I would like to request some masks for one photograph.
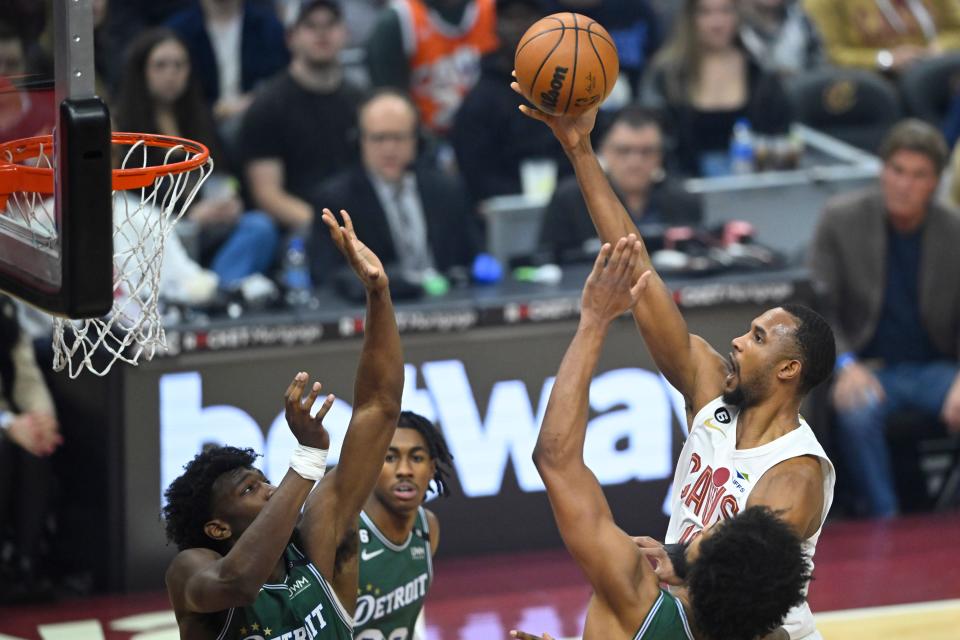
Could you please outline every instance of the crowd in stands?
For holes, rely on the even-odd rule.
[[[551,11],[587,13],[606,27],[617,46],[622,71],[617,88],[600,110],[597,148],[614,188],[639,226],[698,226],[705,218],[699,197],[684,190],[684,178],[722,175],[732,171],[730,148],[736,125],[746,120],[759,136],[787,137],[793,123],[809,119],[811,99],[819,102],[825,128],[840,137],[883,101],[860,101],[853,126],[845,115],[858,87],[891,95],[896,116],[921,116],[881,149],[889,128],[845,138],[882,156],[881,187],[827,207],[817,233],[811,266],[824,297],[836,306],[836,329],[844,352],[833,397],[840,451],[856,481],[853,513],[887,517],[900,511],[881,427],[890,415],[909,409],[948,432],[960,434],[960,302],[960,265],[951,249],[959,242],[960,153],[948,149],[960,133],[960,3],[953,0],[228,0],[94,0],[98,91],[110,107],[115,129],[183,136],[209,146],[217,168],[185,218],[196,235],[188,247],[193,260],[226,291],[256,273],[280,281],[281,262],[292,238],[306,248],[313,285],[338,287],[337,260],[320,219],[323,208],[347,209],[394,279],[417,289],[438,277],[468,279],[474,260],[485,251],[483,205],[491,198],[524,193],[524,165],[546,161],[557,168],[556,189],[545,204],[536,256],[559,264],[592,260],[597,240],[569,165],[549,129],[517,112],[518,96],[509,88],[515,47],[528,26]],[[31,79],[52,74],[51,1],[0,0],[0,141],[51,132],[54,116],[51,97],[30,90]],[[927,380],[921,402],[904,380]],[[902,226],[892,218],[899,209],[916,220]],[[929,87],[930,94],[902,93],[905,86]],[[810,85],[812,74],[824,74],[830,84]],[[909,109],[919,103],[933,105],[922,114]],[[815,85],[814,98],[797,89]]]

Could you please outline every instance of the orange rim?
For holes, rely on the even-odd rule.
[[[114,190],[128,190],[149,187],[159,176],[176,175],[195,170],[209,161],[209,149],[201,143],[177,137],[136,133],[115,133],[111,135],[113,144],[130,146],[142,142],[145,146],[169,149],[181,147],[187,152],[196,155],[186,160],[163,165],[112,170],[112,186]],[[49,167],[30,167],[20,163],[44,153],[50,158],[53,139],[51,135],[46,135],[0,143],[0,199],[16,192],[31,192],[52,194],[54,190],[53,168]]]

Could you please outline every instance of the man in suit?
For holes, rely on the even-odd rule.
[[[469,267],[476,253],[477,219],[468,204],[464,189],[458,180],[435,169],[415,165],[418,131],[418,113],[408,96],[393,89],[384,89],[374,93],[358,110],[361,164],[347,169],[331,178],[321,186],[315,200],[318,206],[351,211],[358,225],[367,230],[363,241],[383,260],[388,269],[416,285],[434,273],[443,273],[457,266]],[[318,222],[313,227],[311,250],[312,274],[315,282],[329,281],[333,257],[322,239],[324,230]]]
[[[960,353],[960,263],[955,254],[960,242],[960,216],[933,201],[940,175],[947,159],[947,148],[939,132],[919,120],[906,120],[894,127],[881,147],[883,166],[879,187],[838,197],[829,203],[821,218],[809,256],[816,288],[833,323],[839,354],[831,400],[837,416],[838,443],[854,487],[867,515],[888,518],[899,512],[889,451],[885,441],[885,425],[889,416],[907,411],[924,416],[926,422],[942,421],[952,432],[960,433],[960,377],[957,370]]]
[[[668,179],[664,167],[664,143],[662,131],[653,112],[639,106],[627,106],[614,116],[603,138],[599,152],[613,189],[636,224],[644,226],[656,225],[677,226],[699,225],[702,220],[702,205],[698,196],[688,193],[679,185]],[[576,179],[572,177],[560,182],[545,212],[540,235],[540,247],[561,262],[589,259],[596,253],[596,247],[584,245],[590,241],[599,242]]]

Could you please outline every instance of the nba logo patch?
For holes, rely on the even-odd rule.
[[[716,421],[722,424],[729,424],[732,419],[730,414],[728,410],[724,407],[719,407],[715,412],[714,417]]]

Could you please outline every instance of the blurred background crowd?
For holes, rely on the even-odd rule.
[[[267,311],[318,304],[318,290],[351,297],[320,219],[322,208],[349,210],[362,237],[387,264],[398,297],[442,296],[450,290],[507,276],[516,265],[532,265],[545,280],[554,272],[541,267],[591,262],[598,244],[568,162],[547,128],[517,113],[518,96],[509,88],[515,48],[529,25],[557,10],[586,13],[606,27],[617,46],[622,76],[599,116],[595,147],[623,204],[649,236],[651,248],[684,249],[693,237],[718,246],[743,240],[734,227],[710,228],[695,180],[748,180],[804,166],[802,124],[881,159],[873,185],[828,203],[810,243],[776,261],[760,254],[757,267],[805,264],[842,344],[834,385],[826,399],[832,451],[849,482],[839,515],[885,517],[932,506],[929,492],[916,486],[916,447],[929,433],[960,434],[960,258],[954,248],[960,244],[960,155],[951,151],[960,133],[960,3],[956,0],[289,0],[94,0],[98,92],[108,104],[115,129],[187,137],[209,146],[217,168],[177,228],[186,263],[164,295],[188,311],[221,312],[230,299]],[[14,325],[0,341],[4,437],[0,442],[0,583],[21,589],[7,598],[45,591],[36,569],[50,512],[41,503],[19,504],[8,475],[18,464],[45,483],[53,482],[43,460],[60,443],[50,399],[41,391],[19,397],[17,384],[43,385]],[[0,141],[50,132],[54,106],[33,89],[52,74],[50,3],[36,0],[0,0]],[[537,224],[524,252],[506,258],[490,245],[489,212],[511,204],[536,211]],[[665,252],[660,265],[694,267]]]

